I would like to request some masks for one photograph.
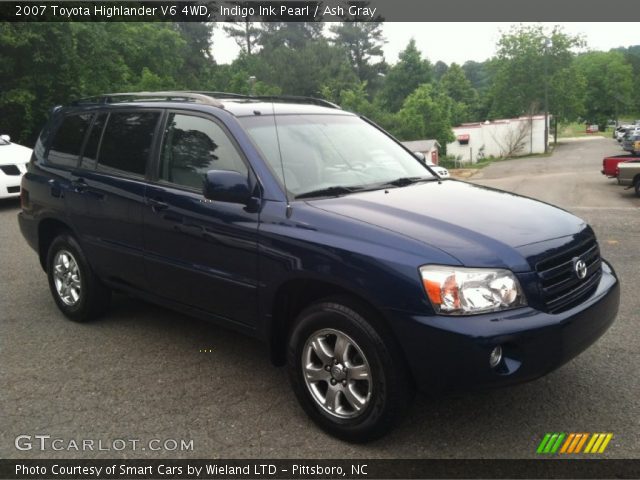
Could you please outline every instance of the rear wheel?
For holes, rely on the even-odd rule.
[[[47,271],[50,289],[57,306],[69,319],[79,322],[85,322],[102,314],[108,306],[110,299],[110,290],[102,284],[92,271],[78,243],[71,235],[64,233],[55,238],[49,248],[47,258]]]
[[[355,442],[369,441],[383,435],[399,420],[410,402],[412,391],[402,355],[389,335],[383,335],[374,326],[374,312],[358,302],[346,297],[332,297],[319,302],[306,309],[298,316],[289,340],[288,357],[289,372],[292,385],[298,399],[304,409],[321,428],[342,439]]]
[[[640,178],[638,178],[635,183],[634,186],[635,191],[636,195],[640,197]]]

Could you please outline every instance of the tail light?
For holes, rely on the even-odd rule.
[[[619,172],[620,170],[618,166],[616,166],[615,172],[615,176],[617,177],[619,176]]]
[[[29,202],[29,192],[25,188],[21,188],[20,195],[20,201],[22,210],[26,210],[28,208]]]

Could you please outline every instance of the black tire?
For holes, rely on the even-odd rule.
[[[638,197],[640,197],[640,179],[637,179],[634,185],[635,192]]]
[[[63,314],[71,320],[78,322],[85,322],[98,317],[105,312],[110,303],[111,293],[94,274],[80,246],[73,236],[67,233],[62,233],[52,241],[47,254],[47,272],[50,289],[56,304]],[[58,259],[59,254],[72,259],[77,266],[78,277],[76,281],[79,287],[76,300],[69,295],[64,296],[67,300],[66,302],[56,286],[55,263]]]
[[[288,370],[293,389],[301,405],[310,417],[324,430],[337,437],[350,442],[366,442],[380,437],[390,430],[407,410],[413,395],[413,390],[404,359],[397,344],[385,330],[379,320],[379,316],[367,306],[347,296],[336,296],[324,299],[307,308],[297,318],[290,334],[288,345]],[[333,387],[345,390],[360,387],[364,381],[365,388],[358,391],[363,395],[368,391],[368,401],[361,411],[347,413],[356,416],[342,419],[337,416],[338,408],[334,407],[335,412],[330,414],[313,393],[305,378],[303,355],[308,353],[307,342],[315,335],[329,332],[325,338],[329,341],[332,331],[343,334],[356,345],[346,349],[360,359],[351,365],[361,362],[369,368],[371,381],[344,379]],[[328,399],[329,381],[321,380],[313,385],[326,386],[325,399]],[[338,404],[347,402],[348,396],[339,392]],[[358,366],[346,368],[347,373],[355,370]],[[331,367],[331,382],[335,381]],[[335,356],[336,349],[334,344],[333,351]],[[359,356],[359,349],[363,355]]]

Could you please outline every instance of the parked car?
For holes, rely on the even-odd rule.
[[[427,158],[422,152],[414,152],[414,155],[423,163],[429,166],[430,170],[434,172],[441,178],[449,178],[450,176],[448,169],[435,164],[432,160]]]
[[[623,142],[623,148],[624,150],[632,153],[632,155],[636,155],[636,153],[640,154],[640,131],[626,136]]]
[[[30,159],[32,154],[32,149],[11,142],[9,135],[0,135],[0,199],[5,198],[18,197],[20,194],[20,184],[22,176],[26,171],[26,166]]]
[[[612,131],[612,138],[617,139],[618,135],[618,134],[623,128],[623,126],[619,125],[621,126],[616,126]]]
[[[85,322],[106,311],[112,291],[121,291],[237,330],[266,341],[275,365],[287,364],[293,390],[305,411],[320,427],[345,440],[367,441],[383,434],[407,411],[414,387],[428,392],[508,385],[539,378],[577,355],[608,330],[618,311],[620,286],[613,268],[602,259],[594,231],[585,221],[551,205],[495,189],[449,179],[443,180],[386,132],[366,120],[320,100],[291,97],[251,97],[218,93],[159,92],[140,94],[111,94],[55,109],[41,133],[22,185],[21,232],[40,258],[56,306],[71,320]]]
[[[622,162],[636,161],[640,162],[640,157],[629,155],[618,155],[616,156],[605,157],[603,160],[603,168],[601,171],[602,174],[610,178],[614,178],[617,177],[617,165]]]
[[[630,135],[632,135],[636,130],[640,129],[640,127],[636,127],[635,125],[626,125],[619,129],[621,130],[616,132],[616,138],[621,144],[624,140],[625,136]]]
[[[622,185],[626,185],[630,188],[634,188],[636,195],[640,196],[640,162],[626,162],[618,164],[617,168],[617,172],[618,182]]]

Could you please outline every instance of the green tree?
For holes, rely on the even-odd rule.
[[[326,38],[320,38],[295,49],[284,46],[273,48],[265,48],[250,57],[244,56],[234,63],[234,67],[243,70],[247,76],[255,76],[257,80],[276,87],[286,94],[295,95],[318,96],[329,90],[335,92],[338,96],[340,91],[357,83],[357,78],[349,63],[347,54],[343,48],[332,45]]]
[[[455,63],[452,63],[440,81],[440,85],[443,91],[453,100],[451,120],[454,126],[462,123],[478,119],[473,117],[477,116],[478,100],[478,93],[472,86],[461,67]]]
[[[630,111],[633,107],[632,96],[633,91],[632,68],[626,61],[623,54],[615,51],[609,52],[590,52],[576,57],[576,66],[586,80],[586,94],[585,107],[587,120],[605,127],[608,119],[617,118],[619,113]]]
[[[251,16],[248,16],[242,21],[227,22],[223,27],[223,29],[230,38],[234,39],[243,52],[249,55],[254,54],[255,47],[262,30],[259,22],[252,21]],[[232,4],[247,8],[251,6],[250,2],[237,1],[239,2],[229,2]]]
[[[383,71],[383,52],[382,47],[386,41],[383,36],[382,28],[382,24],[378,22],[358,21],[353,19],[330,27],[330,31],[334,34],[333,42],[337,45],[345,48],[348,54],[350,63],[358,78],[362,82],[370,82],[375,80],[377,75]]]
[[[442,61],[438,61],[434,66],[434,77],[436,81],[440,81],[441,79],[447,71],[449,67],[446,63]]]
[[[490,65],[491,61],[489,60],[484,62],[466,61],[461,67],[474,89],[475,89],[479,92],[484,92],[488,90],[492,82],[492,78]]]
[[[490,64],[493,71],[493,83],[491,91],[491,116],[511,117],[530,113],[533,104],[544,110],[545,98],[554,99],[554,103],[548,102],[550,113],[562,112],[566,118],[575,118],[581,113],[581,104],[575,97],[568,98],[563,91],[554,90],[564,87],[574,81],[578,73],[571,67],[575,54],[575,50],[582,47],[584,43],[580,37],[568,35],[558,27],[548,30],[539,25],[527,26],[520,25],[503,34],[498,43],[497,58]]]
[[[257,39],[257,43],[265,50],[276,49],[274,48],[285,47],[292,49],[301,49],[311,42],[321,40],[324,26],[323,22],[262,22],[260,34]]]
[[[396,115],[386,111],[379,103],[370,101],[367,91],[367,87],[366,82],[360,82],[344,90],[339,93],[338,98],[333,98],[343,109],[364,116],[378,124],[384,128],[389,129],[393,127],[397,122]]]
[[[398,137],[404,140],[431,139],[436,139],[445,150],[447,144],[455,139],[451,128],[451,106],[452,100],[440,89],[431,84],[422,84],[412,93],[408,96],[398,114],[398,125],[393,131]]]
[[[621,52],[624,56],[626,62],[633,68],[633,89],[636,93],[640,91],[640,45],[635,45],[627,48],[620,48],[616,50]],[[632,101],[632,107],[635,112],[640,112],[640,95],[635,95]]]
[[[433,79],[433,68],[428,60],[423,59],[414,39],[411,39],[405,50],[400,53],[398,62],[389,69],[381,92],[381,97],[384,104],[390,111],[395,112],[401,108],[406,98],[420,85],[426,83],[430,83]]]
[[[180,79],[179,83],[188,88],[197,88],[204,77],[209,76],[214,63],[211,53],[213,42],[213,22],[179,22],[172,25],[179,35],[180,41],[183,42],[182,48],[182,61],[177,63],[182,63],[181,71],[178,75]],[[157,24],[147,24],[149,25],[157,28]],[[178,46],[174,44],[168,48],[175,48]],[[176,60],[169,57],[168,60]],[[153,52],[153,48],[148,51]],[[144,38],[150,38],[148,35]],[[172,42],[178,42],[176,39]]]
[[[0,131],[7,133],[20,142],[32,145],[49,112],[54,105],[65,104],[80,97],[119,91],[176,88],[199,88],[212,78],[215,67],[209,54],[211,38],[208,25],[195,23],[183,24],[118,22],[102,23],[65,22],[61,23],[0,23],[0,50],[2,54],[0,65]]]

